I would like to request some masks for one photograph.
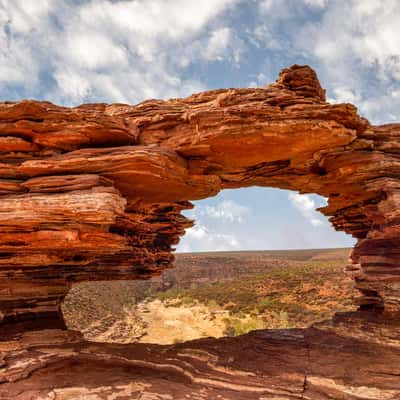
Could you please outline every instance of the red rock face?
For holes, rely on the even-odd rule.
[[[345,231],[359,239],[349,267],[362,294],[359,300],[362,307],[385,307],[386,311],[397,312],[400,307],[399,230],[397,206],[400,196],[398,178],[400,173],[399,150],[400,125],[372,126],[358,115],[354,106],[347,104],[328,104],[314,72],[308,67],[294,66],[282,71],[277,82],[265,88],[216,90],[169,101],[150,100],[136,106],[98,104],[66,109],[46,102],[26,101],[0,104],[0,252],[0,309],[4,320],[20,320],[39,314],[58,313],[60,302],[72,282],[87,280],[147,278],[172,265],[171,247],[192,223],[179,213],[190,206],[189,201],[213,196],[222,189],[259,185],[316,193],[328,197],[330,203],[320,211],[329,216],[336,229]]]
[[[384,312],[385,318],[399,317],[400,309],[400,213],[398,205],[400,201],[400,124],[373,126],[350,104],[329,104],[314,72],[309,67],[293,66],[282,71],[276,83],[264,88],[215,90],[193,95],[185,99],[150,100],[135,106],[120,104],[90,104],[72,108],[60,107],[47,102],[27,101],[0,104],[0,319],[8,334],[41,327],[54,328],[62,326],[60,303],[72,283],[87,280],[123,279],[146,279],[173,265],[172,247],[192,222],[181,215],[181,211],[192,207],[190,201],[212,196],[225,188],[236,188],[255,185],[297,190],[303,193],[315,193],[328,197],[328,205],[321,210],[338,230],[351,234],[358,239],[348,268],[361,294],[358,301],[362,310]],[[340,399],[365,398],[352,397],[343,390]],[[400,398],[386,393],[384,397],[364,397],[392,399]],[[280,396],[267,398],[308,398]]]
[[[240,337],[215,339],[202,339],[175,345],[162,346],[145,344],[118,344],[85,342],[77,332],[53,329],[3,335],[0,344],[0,400],[121,400],[129,399],[180,400],[194,399],[255,400],[398,400],[400,396],[400,326],[398,321],[384,322],[370,316],[363,317],[361,311],[358,316],[341,316],[332,322],[307,329],[273,330],[259,330]]]

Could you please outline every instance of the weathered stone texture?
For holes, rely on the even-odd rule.
[[[389,324],[373,319],[359,317],[345,316],[329,324],[307,329],[256,331],[236,338],[204,339],[173,345],[164,346],[143,344],[127,345],[84,342],[77,332],[52,329],[20,333],[0,342],[0,350],[3,354],[0,366],[0,399],[15,400],[123,400],[127,399],[176,400],[197,399],[248,400],[398,400],[400,393],[400,347],[399,322]],[[372,335],[359,334],[364,331]]]
[[[320,210],[329,218],[335,228],[351,234],[358,239],[348,267],[361,294],[358,301],[362,309],[393,319],[398,318],[400,311],[400,179],[400,124],[373,126],[350,104],[329,104],[314,72],[308,67],[294,66],[282,71],[276,83],[264,88],[215,90],[193,95],[185,99],[150,100],[135,106],[120,104],[88,104],[73,108],[60,107],[47,102],[29,101],[0,103],[0,319],[10,333],[41,327],[61,327],[60,304],[72,282],[109,279],[146,279],[173,265],[171,247],[192,223],[180,211],[191,207],[190,201],[213,196],[223,189],[256,185],[296,190],[305,193],[317,193],[328,198],[328,205]],[[399,370],[387,379],[387,394],[374,392],[381,378],[371,377],[357,388],[342,390],[333,387],[337,382],[332,370],[307,380],[309,387],[321,385],[339,391],[336,398],[395,399],[393,376],[399,381]],[[303,396],[302,381],[305,372],[289,370],[285,379],[294,379],[293,390],[297,393],[270,394],[262,392],[265,398],[330,398]],[[81,351],[87,365],[93,366],[101,355],[92,356],[92,345],[80,344],[79,350],[63,347],[65,356],[54,356],[64,367],[74,362],[67,357]],[[250,386],[258,387],[262,371],[251,369]],[[104,350],[117,365],[117,348],[111,346]],[[362,385],[372,388],[370,394],[356,397]],[[365,359],[372,360],[376,349],[367,347]],[[7,360],[5,376],[0,381],[11,382]],[[194,382],[188,371],[181,379]],[[50,344],[44,359],[53,357]],[[26,357],[33,357],[36,350],[29,350]],[[307,353],[308,344],[297,350]],[[167,367],[164,373],[173,373],[174,368]],[[274,367],[286,370],[279,361]],[[352,346],[351,338],[343,346]]]

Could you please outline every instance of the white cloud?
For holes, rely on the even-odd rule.
[[[312,7],[323,8],[328,4],[328,0],[303,0],[305,4]]]
[[[236,4],[237,0],[176,0],[172,1],[156,0],[136,0],[114,1],[108,0],[71,2],[66,0],[55,1],[45,0],[0,0],[0,80],[6,84],[0,91],[1,96],[7,97],[7,93],[19,93],[25,97],[34,97],[45,89],[47,99],[64,104],[74,104],[90,101],[125,102],[133,103],[149,98],[181,97],[206,88],[202,82],[192,77],[183,78],[180,69],[201,58],[213,61],[238,56],[237,46],[233,46],[231,42],[234,38],[229,27],[216,17]]]
[[[62,47],[60,56],[65,61],[67,65],[79,68],[86,68],[90,70],[94,70],[102,68],[113,67],[125,67],[128,62],[128,56],[123,45],[114,42],[104,34],[99,32],[82,32],[77,31],[67,35],[66,40]]]
[[[292,14],[292,10],[297,9],[298,3],[290,0],[264,0],[259,3],[259,10],[260,14],[269,16],[270,17],[268,22],[271,22],[271,19],[275,23],[288,19]]]
[[[148,38],[159,36],[165,38],[174,40],[184,38],[189,38],[204,27],[209,21],[220,13],[228,6],[233,4],[233,0],[204,0],[200,1],[188,0],[179,0],[167,1],[163,0],[137,1],[123,1],[113,2],[104,0],[88,2],[81,8],[80,13],[81,19],[83,23],[89,26],[94,26],[96,30],[99,25],[111,26],[116,29],[118,34],[120,35],[126,32],[130,35],[136,33]]]
[[[316,227],[324,224],[324,220],[320,219],[318,214],[315,209],[317,207],[315,202],[310,195],[294,193],[289,193],[288,197],[291,202],[310,223],[312,226]]]
[[[348,103],[357,104],[361,102],[362,100],[360,95],[354,92],[351,88],[340,86],[339,87],[333,88],[333,92],[334,96],[332,99],[328,99],[328,101],[332,102],[343,103]]]
[[[295,63],[311,64],[317,71],[324,87],[326,86],[329,99],[338,102],[344,100],[353,102],[359,107],[360,113],[370,119],[373,123],[378,124],[400,118],[400,98],[391,95],[397,89],[400,78],[400,36],[400,2],[396,0],[351,0],[347,1],[335,0],[265,0],[259,2],[259,16],[252,31],[253,35],[249,40],[256,47],[268,50],[265,64],[272,64],[279,68]]]
[[[250,209],[232,200],[223,200],[215,205],[206,205],[198,204],[193,211],[189,212],[191,218],[197,222],[194,227],[187,229],[184,236],[179,244],[178,250],[182,252],[199,251],[223,251],[236,250],[240,248],[240,240],[231,225],[246,223],[246,217],[251,214]]]
[[[204,57],[209,60],[221,60],[229,44],[231,37],[231,32],[229,28],[225,27],[212,32],[212,33],[207,46],[204,52]]]
[[[27,34],[39,26],[43,20],[48,15],[52,8],[51,0],[32,0],[14,1],[0,0],[0,14],[2,17],[3,23],[5,17],[6,23],[12,24],[12,27],[15,32],[21,34]]]
[[[258,48],[262,47],[266,47],[270,49],[278,49],[282,48],[282,44],[278,38],[274,34],[271,24],[263,22],[261,22],[253,29],[252,33],[249,37],[250,41]]]
[[[239,242],[236,236],[232,234],[221,233],[213,231],[207,228],[198,221],[195,226],[186,230],[185,235],[181,240],[179,247],[179,252],[208,251],[223,251],[236,250],[240,248]]]
[[[90,85],[89,81],[75,71],[63,70],[59,69],[54,75],[56,81],[59,88],[65,96],[69,98],[74,102],[78,102],[82,99],[89,96],[90,92]]]
[[[250,214],[250,209],[232,200],[223,200],[215,206],[198,206],[197,214],[201,216],[206,216],[210,218],[219,219],[222,221],[232,222],[236,222],[240,223],[244,222],[245,217]]]
[[[270,82],[273,80],[264,73],[260,73],[255,76],[255,80],[249,82],[249,87],[256,87],[265,86]]]
[[[184,213],[190,218],[195,220],[196,225],[186,231],[177,248],[178,252],[203,251],[222,251],[271,249],[344,247],[353,245],[355,240],[343,233],[335,231],[325,216],[314,210],[326,204],[326,199],[317,195],[302,195],[284,190],[278,190],[270,188],[260,188],[254,187],[234,191],[230,190],[222,193],[216,198],[196,202],[195,208]],[[233,221],[215,210],[224,209],[219,207],[227,199],[240,199],[240,202],[245,204],[249,211],[243,216],[235,217]],[[207,214],[207,205],[213,207],[211,213]]]
[[[313,50],[315,54],[326,62],[335,62],[334,68],[343,63],[348,66],[352,65],[354,61],[358,61],[365,67],[376,67],[382,79],[392,77],[399,79],[400,75],[400,43],[397,39],[400,34],[400,26],[398,22],[400,17],[400,4],[397,0],[377,1],[366,1],[348,1],[344,7],[342,2],[332,2],[319,23],[313,27],[317,29]]]
[[[387,0],[383,1],[375,0],[353,0],[348,2],[336,1],[328,1],[319,19],[315,21],[308,21],[303,27],[299,27],[298,35],[294,39],[298,48],[308,55],[316,58],[319,72],[324,76],[327,83],[334,89],[333,93],[337,100],[354,101],[359,107],[361,112],[375,123],[382,123],[392,115],[399,117],[400,100],[389,95],[397,85],[396,81],[400,80],[400,43],[397,39],[400,35],[400,3],[396,0]]]

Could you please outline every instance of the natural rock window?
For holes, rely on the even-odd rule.
[[[164,271],[162,275],[146,281],[86,282],[75,285],[70,291],[63,303],[63,315],[68,327],[82,332],[87,340],[127,343],[139,342],[146,343],[171,344],[206,337],[236,336],[257,329],[274,329],[305,328],[317,322],[330,319],[337,312],[355,311],[354,299],[355,293],[353,280],[344,274],[344,267],[348,261],[351,248],[342,248],[352,244],[353,240],[333,230],[327,218],[314,209],[326,203],[323,197],[300,195],[292,191],[281,191],[262,188],[247,188],[238,193],[239,203],[230,190],[208,201],[196,202],[195,208],[184,215],[195,220],[196,225],[188,229],[176,255],[175,268]],[[258,209],[268,199],[275,208],[269,211]],[[301,248],[297,250],[255,251],[268,246],[284,249]],[[283,212],[287,214],[285,224],[280,219]],[[241,251],[253,243],[253,250]]]
[[[214,90],[193,95],[185,99],[150,100],[135,106],[120,104],[88,104],[73,108],[60,107],[47,102],[28,101],[0,103],[0,323],[0,399],[55,399],[129,397],[169,398],[340,399],[398,400],[400,391],[400,364],[399,205],[400,199],[399,124],[373,126],[350,104],[329,104],[314,71],[309,67],[295,65],[280,72],[279,79],[268,87]],[[351,234],[357,240],[347,269],[354,279],[358,294],[356,312],[335,315],[333,319],[308,329],[258,330],[242,336],[200,340],[165,346],[137,344],[122,345],[88,342],[77,332],[65,328],[60,305],[73,283],[97,280],[146,279],[174,265],[171,249],[192,223],[181,212],[191,208],[191,202],[213,196],[222,190],[259,186],[320,194],[328,199],[328,205],[320,211],[330,219],[335,229]]]

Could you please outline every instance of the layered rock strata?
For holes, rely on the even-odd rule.
[[[145,344],[128,345],[84,342],[77,332],[57,330],[32,331],[18,334],[7,340],[0,342],[0,350],[4,354],[0,366],[0,399],[15,400],[185,400],[189,399],[206,400],[216,399],[233,400],[398,400],[400,396],[400,325],[358,316],[344,316],[328,325],[305,329],[255,331],[235,338],[203,339],[181,344],[164,346]],[[377,329],[380,333],[366,336],[363,332],[373,333]]]
[[[360,292],[359,308],[395,321],[400,313],[400,210],[400,124],[374,126],[358,115],[355,106],[348,104],[329,104],[314,72],[309,67],[293,66],[282,71],[276,82],[264,88],[214,90],[193,95],[185,99],[150,100],[135,106],[120,104],[88,104],[73,108],[60,107],[47,102],[29,101],[0,103],[0,317],[4,338],[29,330],[64,327],[59,306],[72,283],[89,280],[146,279],[173,265],[172,248],[192,222],[180,214],[192,206],[190,201],[213,196],[223,189],[259,185],[319,194],[328,198],[328,205],[321,209],[336,229],[351,234],[358,239],[348,267]],[[11,382],[13,378],[5,374],[0,382]],[[68,346],[62,348],[71,356],[75,351]],[[27,358],[39,354],[27,350]],[[343,393],[342,399],[358,398]]]

